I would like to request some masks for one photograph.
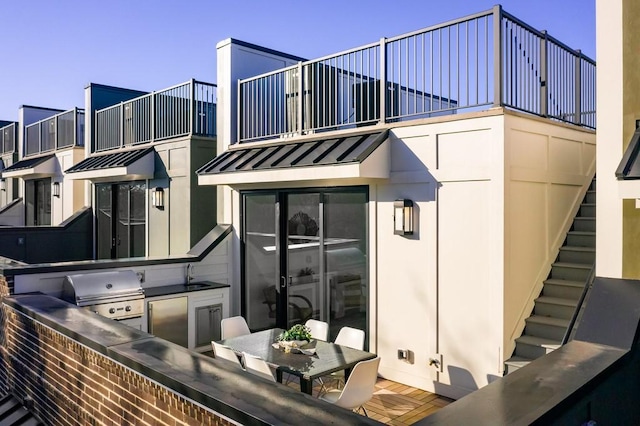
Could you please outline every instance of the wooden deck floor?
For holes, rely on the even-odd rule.
[[[379,378],[376,384],[376,390],[373,397],[365,406],[368,416],[373,419],[389,425],[410,425],[432,414],[441,408],[454,401],[451,399],[385,379]],[[299,390],[299,384],[294,377],[287,385]],[[320,389],[319,385],[314,387],[313,395],[318,396]]]

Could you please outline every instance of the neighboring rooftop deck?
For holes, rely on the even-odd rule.
[[[42,153],[51,152],[61,149],[76,146],[84,146],[84,109],[76,108],[63,112],[24,127],[25,131],[24,156],[38,155]]]
[[[172,87],[148,94],[96,111],[95,116],[95,143],[94,152],[116,149],[173,138],[192,135],[204,137],[216,137],[216,85],[192,80]]]
[[[495,106],[502,106],[595,129],[595,62],[577,50],[573,50],[543,31],[539,31],[496,6],[490,10],[445,23],[350,50],[239,81],[238,128],[239,143],[443,115],[486,109]]]
[[[13,122],[0,128],[0,154],[7,154],[15,152],[16,150],[17,131],[18,127],[17,123]]]

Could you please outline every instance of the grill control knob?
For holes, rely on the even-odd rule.
[[[116,311],[115,308],[114,309],[113,307],[109,309],[109,313],[111,314],[115,314]]]
[[[128,305],[125,307],[125,311],[127,312],[130,312],[132,309],[130,305]]]

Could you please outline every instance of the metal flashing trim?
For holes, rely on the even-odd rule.
[[[615,173],[616,178],[619,180],[633,180],[640,179],[640,162],[637,155],[640,153],[640,127],[637,127],[626,149]]]

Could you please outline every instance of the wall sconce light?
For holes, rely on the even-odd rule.
[[[0,179],[0,190],[2,191],[6,191],[6,179]]]
[[[409,235],[413,234],[413,204],[412,200],[401,199],[394,201],[394,235]]]
[[[153,207],[155,207],[159,209],[163,209],[164,207],[164,192],[163,188],[159,187],[157,187],[152,190],[152,203]]]
[[[54,198],[55,197],[60,197],[60,186],[59,182],[54,182],[53,185],[52,190]]]

